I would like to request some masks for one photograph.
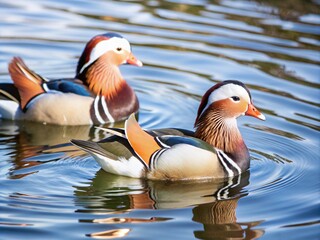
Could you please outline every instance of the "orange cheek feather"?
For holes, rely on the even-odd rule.
[[[234,102],[230,99],[222,99],[224,100],[220,100],[214,103],[213,104],[213,108],[218,109],[220,109],[223,113],[225,117],[232,117],[242,115],[247,109],[247,103],[241,99],[239,103],[236,103]]]

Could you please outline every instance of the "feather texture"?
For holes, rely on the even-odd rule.
[[[43,81],[41,77],[30,70],[20,58],[15,57],[10,63],[8,68],[12,79],[19,92],[20,98],[21,98],[20,103],[21,108],[25,111],[26,111],[27,105],[32,99],[41,94],[45,92],[43,88],[41,86],[42,81]]]
[[[109,154],[103,154],[103,151],[90,151],[90,144],[84,149],[93,156],[105,171],[127,176],[161,180],[178,180],[212,178],[220,178],[237,176],[248,169],[250,160],[249,153],[238,128],[236,118],[246,114],[264,120],[264,116],[252,105],[251,96],[242,83],[233,80],[220,83],[208,90],[201,102],[195,124],[196,129],[195,133],[186,130],[178,129],[162,129],[146,131],[142,129],[136,120],[133,113],[125,123],[125,129],[111,129],[106,131],[114,135],[98,143],[104,150],[109,152]],[[116,165],[111,157],[110,153],[116,155],[121,163],[122,169],[116,169],[121,165]],[[80,143],[72,141],[76,145]],[[112,141],[113,146],[109,145]],[[144,166],[143,171],[141,166]],[[249,113],[246,112],[250,109]]]
[[[119,69],[119,65],[127,63],[139,66],[143,64],[132,54],[129,42],[117,33],[105,33],[93,37],[87,44],[79,60],[75,78],[65,78],[48,81],[28,68],[21,58],[15,56],[9,64],[9,72],[14,84],[0,84],[0,109],[1,117],[16,120],[26,120],[52,124],[66,125],[101,124],[124,120],[132,113],[136,113],[139,108],[139,102],[134,91],[123,78]],[[8,112],[9,106],[13,106],[5,101],[10,101],[19,103],[20,107]],[[69,102],[62,103],[61,99]],[[81,115],[85,119],[79,119]],[[73,100],[70,96],[74,96]]]

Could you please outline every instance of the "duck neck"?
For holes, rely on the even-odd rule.
[[[102,116],[103,120],[114,121],[118,121],[123,119],[133,112],[137,112],[139,107],[138,100],[133,90],[127,83],[123,78],[121,74],[118,66],[110,61],[106,56],[102,56],[98,59],[82,73],[76,77],[81,80],[88,88],[94,96],[97,102],[102,101],[101,103],[97,103],[98,110],[94,110],[94,104],[92,107],[93,111],[98,111],[99,109],[99,114]],[[105,105],[108,109],[108,114],[110,114],[113,120],[111,120],[110,116],[105,116],[105,120],[103,117],[105,115],[103,111],[102,105]]]
[[[219,112],[212,112],[198,118],[196,125],[195,137],[199,138],[217,148],[223,151],[240,167],[243,172],[249,167],[249,159],[250,161],[249,153],[247,147],[244,142],[240,132],[238,128],[236,118],[223,118]]]
[[[79,77],[94,95],[104,96],[108,100],[109,100],[115,97],[124,85],[126,85],[126,81],[123,78],[117,65],[111,63],[106,57],[102,56],[95,62],[86,70]]]

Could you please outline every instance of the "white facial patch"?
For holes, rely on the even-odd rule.
[[[241,86],[236,84],[232,84],[230,83],[225,85],[224,85],[217,89],[211,93],[208,100],[208,104],[210,104],[216,101],[217,101],[229,98],[233,96],[237,96],[241,98],[242,98],[249,103],[250,101],[250,97],[247,91]]]
[[[234,96],[237,96],[243,99],[249,103],[250,103],[250,97],[246,89],[239,85],[231,83],[227,83],[229,84],[226,84],[213,91],[209,96],[208,101],[205,107],[201,113],[201,114],[205,112],[208,107],[214,102],[221,100],[230,98]]]
[[[114,37],[111,38],[106,40],[103,40],[96,44],[96,45],[92,50],[90,54],[90,57],[88,62],[84,64],[80,71],[80,73],[88,66],[91,64],[108,51],[112,50],[113,51],[120,54],[123,53],[123,49],[124,50],[128,52],[132,52],[131,51],[130,43],[124,38]],[[120,51],[116,50],[118,49],[122,49]]]

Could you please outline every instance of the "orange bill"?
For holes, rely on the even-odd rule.
[[[250,116],[257,118],[261,120],[265,120],[266,119],[264,115],[258,111],[252,103],[251,102],[248,106],[248,108],[246,112],[245,111],[245,115]]]
[[[131,53],[130,52],[128,59],[127,58],[127,63],[133,65],[140,67],[144,66],[143,65],[143,63],[138,59]]]
[[[149,165],[150,158],[153,153],[161,148],[152,136],[145,132],[136,121],[134,114],[131,114],[129,118],[126,121],[125,126],[125,130],[127,138],[131,146],[140,158],[148,165]]]

